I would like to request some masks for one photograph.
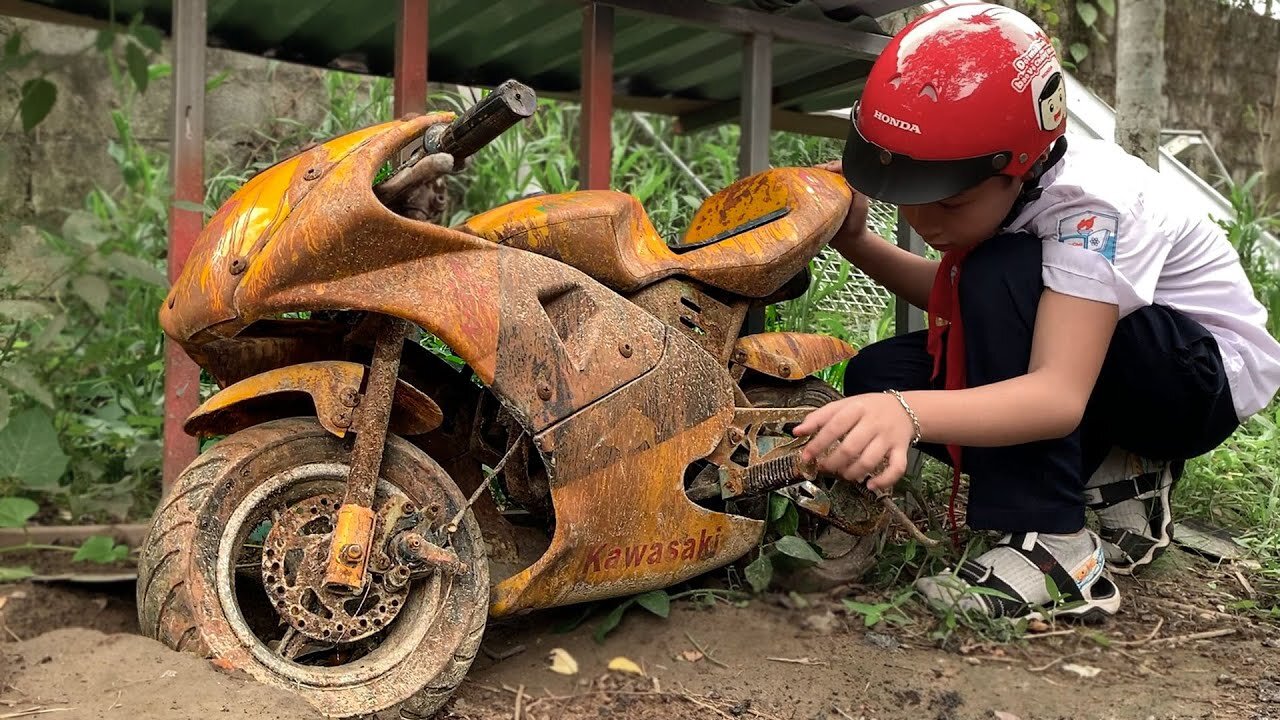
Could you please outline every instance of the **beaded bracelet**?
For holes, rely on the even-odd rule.
[[[910,444],[915,447],[922,439],[920,423],[915,413],[898,390],[890,389],[883,392],[893,395],[897,400],[909,417],[913,425],[915,435]]]

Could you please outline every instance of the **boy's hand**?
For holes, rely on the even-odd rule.
[[[867,223],[869,212],[869,198],[851,188],[852,196],[851,204],[843,225],[832,238],[831,242],[836,244],[843,243],[855,244],[864,240],[869,234]],[[838,174],[842,174],[842,161],[836,160],[816,165],[817,168]]]
[[[850,482],[861,482],[869,475],[879,470],[867,483],[869,488],[876,490],[891,488],[905,473],[907,464],[907,451],[914,436],[914,424],[894,397],[884,394],[864,394],[830,403],[811,413],[794,431],[797,436],[812,436],[802,453],[802,459],[806,461],[818,460],[818,467],[825,472],[837,475]]]

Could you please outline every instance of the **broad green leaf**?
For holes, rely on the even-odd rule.
[[[1116,14],[1116,8],[1114,0],[1096,0],[1097,3],[1108,16],[1114,17]]]
[[[73,280],[71,284],[72,291],[85,302],[96,314],[101,315],[106,309],[111,294],[109,285],[103,278],[92,275],[81,275]]]
[[[231,76],[231,70],[223,70],[216,75],[206,80],[205,89],[206,93],[212,92],[227,82]]]
[[[12,567],[0,566],[0,583],[9,582],[16,582],[33,576],[34,572],[30,567],[24,566]]]
[[[29,366],[22,364],[8,365],[0,368],[0,382],[12,389],[27,396],[50,409],[54,408],[53,396],[34,375]],[[4,459],[0,458],[0,463]]]
[[[21,88],[20,113],[24,131],[29,132],[33,129],[48,115],[56,101],[57,95],[57,88],[54,84],[43,78],[34,78],[24,82]]]
[[[53,307],[48,303],[30,300],[0,300],[0,318],[16,321],[28,321],[36,318],[52,316],[54,312]]]
[[[31,349],[37,352],[41,352],[48,348],[56,340],[61,336],[68,323],[68,314],[64,312],[57,315],[47,323],[36,338],[31,342]]]
[[[0,430],[1,432],[8,423],[11,410],[11,399],[8,392],[4,388],[0,388]]]
[[[66,238],[80,242],[91,247],[98,247],[109,237],[100,227],[95,217],[86,211],[74,211],[68,215],[61,228],[62,235]]]
[[[114,253],[106,257],[108,266],[130,278],[164,287],[168,285],[167,276],[153,264],[145,259],[123,253]]]
[[[82,544],[73,557],[73,561],[87,561],[102,564],[109,564],[123,560],[129,555],[127,546],[115,543],[113,538],[105,536],[91,536]]]
[[[769,516],[768,518],[770,522],[778,520],[783,517],[791,503],[787,497],[773,492],[770,497]]]
[[[613,609],[597,627],[593,635],[594,638],[597,643],[603,643],[606,635],[617,627],[631,602],[630,600],[620,604]]]
[[[798,511],[795,505],[789,503],[783,516],[774,525],[775,529],[780,536],[793,536],[798,532],[799,518]]]
[[[662,590],[654,590],[635,597],[636,601],[639,605],[655,615],[664,618],[668,618],[670,610],[670,599],[666,592]]]
[[[767,589],[772,579],[773,571],[772,563],[767,555],[762,554],[745,567],[745,576],[748,582],[756,593],[760,593]]]
[[[1076,7],[1077,13],[1087,27],[1093,27],[1098,17],[1098,8],[1091,4],[1086,2],[1077,2]]]
[[[95,40],[95,47],[99,52],[104,52],[111,48],[115,39],[115,34],[113,30],[109,28],[105,28],[97,32]]]
[[[42,408],[32,408],[15,415],[0,434],[0,479],[16,479],[25,487],[32,489],[49,489],[56,486],[67,467],[68,459],[62,450],[50,414]]]
[[[783,554],[796,559],[815,563],[820,562],[822,558],[812,546],[800,537],[793,535],[789,535],[779,539],[775,544],[776,549]]]
[[[26,498],[16,497],[1,497],[0,502],[0,528],[19,528],[24,526],[28,520],[38,512],[39,506],[34,502]]]
[[[152,51],[158,53],[162,51],[162,34],[155,28],[148,25],[139,25],[132,30],[132,34],[143,46]]]
[[[22,32],[14,32],[5,43],[4,48],[4,58],[12,58],[17,56],[21,48]]]
[[[1060,17],[1057,12],[1052,11],[1048,11],[1045,16],[1046,23],[1049,25],[1054,26],[1058,25],[1060,22]]]
[[[1076,42],[1072,44],[1069,49],[1070,54],[1074,62],[1078,63],[1083,61],[1089,52],[1088,46],[1083,43]]]
[[[125,55],[128,71],[137,89],[141,93],[145,92],[149,81],[148,62],[140,46],[134,43],[127,43]]]

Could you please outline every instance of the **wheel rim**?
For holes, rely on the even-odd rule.
[[[338,687],[360,684],[381,677],[406,660],[419,646],[434,624],[448,597],[451,583],[442,580],[439,574],[413,584],[398,614],[380,634],[382,640],[365,655],[333,667],[301,664],[283,657],[267,645],[246,619],[236,587],[236,571],[245,542],[274,504],[286,505],[309,496],[326,492],[341,492],[350,469],[342,463],[311,463],[297,466],[276,474],[259,484],[236,506],[221,534],[215,571],[218,601],[236,638],[261,663],[282,678],[313,687]],[[404,489],[381,478],[378,496],[393,499],[402,497],[421,502],[423,498],[411,498]]]

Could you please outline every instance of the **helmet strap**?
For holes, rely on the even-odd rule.
[[[1039,199],[1043,191],[1040,181],[1045,173],[1061,161],[1067,151],[1068,141],[1065,135],[1057,140],[1048,152],[1033,164],[1028,172],[1028,178],[1024,183],[1011,209],[1001,224],[1002,229],[1012,223],[1027,205]]]

